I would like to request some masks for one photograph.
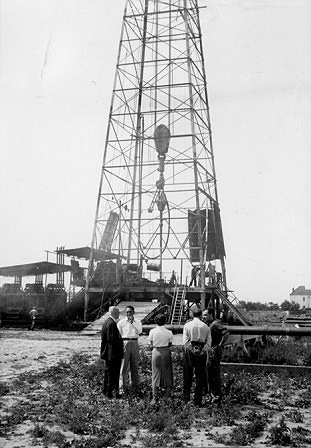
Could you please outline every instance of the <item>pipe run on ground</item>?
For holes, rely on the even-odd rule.
[[[311,327],[302,327],[298,328],[294,327],[276,326],[227,326],[223,325],[231,334],[246,335],[262,335],[297,336],[311,336]],[[166,328],[170,330],[175,334],[183,332],[183,325],[166,325]],[[148,333],[153,327],[154,329],[156,325],[149,324],[151,325],[143,325],[143,332]]]

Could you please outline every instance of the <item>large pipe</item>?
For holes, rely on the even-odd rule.
[[[280,326],[227,326],[223,325],[231,334],[248,335],[270,335],[303,336],[311,336],[311,327],[305,327],[301,328]],[[166,325],[166,328],[170,330],[174,333],[183,333],[183,325]],[[150,333],[148,332],[157,325],[143,325],[143,332]]]

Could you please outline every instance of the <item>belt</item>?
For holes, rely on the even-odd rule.
[[[196,341],[191,341],[191,345],[194,346],[198,346],[202,347],[206,344],[204,342]]]
[[[123,340],[134,340],[132,341],[136,340],[137,342],[138,338],[134,338],[128,337],[130,338],[123,338]]]

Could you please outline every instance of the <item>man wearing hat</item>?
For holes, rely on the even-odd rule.
[[[202,321],[202,310],[198,307],[193,310],[193,319],[184,325],[183,334],[184,353],[183,366],[183,372],[184,386],[183,390],[185,403],[186,402],[190,401],[190,397],[192,381],[193,371],[194,370],[196,382],[194,396],[194,404],[198,406],[202,406],[202,400],[203,388],[206,383],[206,370],[207,354],[211,345],[211,335],[209,327]]]

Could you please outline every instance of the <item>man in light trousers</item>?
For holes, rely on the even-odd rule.
[[[138,338],[142,331],[142,325],[140,321],[134,317],[134,307],[130,305],[125,309],[126,317],[122,319],[118,322],[118,328],[123,340],[124,356],[121,367],[120,384],[120,390],[121,390],[127,387],[129,383],[128,378],[128,370],[130,371],[131,379],[131,384],[134,388],[138,388],[139,384],[138,363],[139,353]]]

